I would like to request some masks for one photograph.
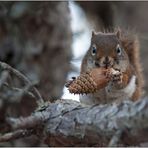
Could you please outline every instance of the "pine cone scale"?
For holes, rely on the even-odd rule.
[[[75,79],[71,81],[69,82],[71,83],[66,84],[66,87],[68,87],[70,93],[79,94],[85,94],[94,93],[100,89],[104,88],[107,85],[111,78],[114,73],[116,73],[116,71],[112,69],[99,68],[95,68],[91,70],[90,70],[85,73],[81,74]]]

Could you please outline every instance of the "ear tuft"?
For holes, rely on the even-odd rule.
[[[92,32],[92,37],[96,35],[95,31],[93,29]]]
[[[120,40],[121,36],[121,30],[118,26],[118,28],[115,34],[116,34],[116,35]]]

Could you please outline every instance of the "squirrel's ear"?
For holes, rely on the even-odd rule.
[[[97,34],[95,32],[93,29],[92,31],[92,37]]]
[[[121,34],[121,29],[119,27],[115,33],[116,35],[120,40]]]

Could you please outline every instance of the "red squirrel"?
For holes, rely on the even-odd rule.
[[[121,31],[119,28],[117,31],[110,33],[104,33],[100,32],[96,33],[93,31],[92,33],[91,44],[89,49],[85,55],[82,61],[81,68],[81,73],[84,73],[89,70],[95,68],[99,68],[103,67],[108,68],[113,68],[120,71],[121,73],[113,77],[113,78],[108,84],[106,87],[100,90],[93,94],[84,95],[80,95],[80,101],[81,103],[90,105],[93,104],[101,104],[113,102],[120,102],[125,99],[130,99],[134,101],[139,100],[142,94],[142,88],[144,84],[141,65],[140,63],[139,52],[139,44],[138,39],[136,35],[130,34],[127,32]]]

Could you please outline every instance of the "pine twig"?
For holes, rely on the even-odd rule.
[[[118,132],[117,130],[111,139],[109,143],[108,147],[112,147],[115,146],[113,147],[118,146],[118,142],[119,142],[123,131],[122,130],[118,130]]]
[[[13,68],[9,65],[3,62],[0,62],[0,68],[1,66],[2,70],[5,70],[9,72],[14,74],[15,75],[20,79],[30,86],[31,88],[32,86],[32,89],[36,95],[36,97],[38,105],[43,104],[44,100],[43,102],[43,99],[40,94],[38,90],[33,86],[32,85],[31,81],[25,76],[17,70]]]
[[[16,139],[27,137],[33,134],[34,131],[32,130],[28,130],[24,129],[26,130],[17,130],[13,132],[7,133],[1,136],[0,137],[0,142],[5,142],[10,141]]]
[[[36,98],[34,94],[28,90],[31,88],[28,86],[27,86],[23,89],[15,87],[10,86],[8,83],[4,83],[3,85],[13,91],[17,92],[19,95],[17,96],[24,96],[22,95],[26,94],[33,98]],[[11,103],[14,99],[12,98],[13,99],[9,98],[8,102],[10,100]],[[15,100],[19,98],[18,97],[16,98],[15,99]]]
[[[20,129],[35,128],[36,126],[41,125],[49,118],[49,112],[36,112],[36,113],[31,115],[27,117],[15,118],[6,118],[7,123],[10,125],[13,130]]]
[[[8,71],[4,71],[1,73],[0,82],[0,89],[5,82],[8,77],[9,74]]]

